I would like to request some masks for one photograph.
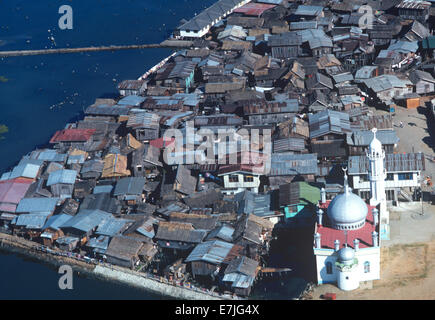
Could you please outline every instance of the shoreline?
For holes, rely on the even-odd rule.
[[[50,253],[41,251],[35,248],[40,244],[15,236],[6,234],[0,232],[0,251],[18,254],[23,256],[50,264],[56,266],[67,264],[71,266],[74,272],[84,273],[87,276],[110,282],[121,283],[147,291],[156,294],[177,299],[196,300],[232,300],[232,297],[220,296],[209,294],[200,290],[194,290],[149,278],[138,272],[117,266],[88,263],[71,257],[60,255],[54,255]]]

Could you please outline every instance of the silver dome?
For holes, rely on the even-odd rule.
[[[345,247],[341,249],[340,249],[338,253],[338,260],[343,263],[349,263],[353,262],[355,255],[355,253],[353,249],[349,247]]]
[[[334,228],[341,230],[353,230],[358,229],[364,226],[368,210],[366,203],[358,196],[350,191],[349,187],[345,185],[345,191],[334,198],[331,202],[327,209],[327,215]]]

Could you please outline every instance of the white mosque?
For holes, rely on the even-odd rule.
[[[354,194],[348,185],[346,169],[345,171],[344,188],[343,192],[335,197],[332,201],[327,200],[323,189],[317,212],[318,219],[315,227],[314,242],[314,254],[316,259],[317,277],[318,284],[331,283],[336,283],[340,289],[347,291],[357,289],[362,282],[380,279],[380,230],[388,230],[388,212],[386,206],[384,159],[385,155],[381,143],[376,137],[376,129],[372,129],[374,136],[367,153],[370,163],[369,177],[371,184],[371,195],[370,204],[366,204],[358,195]]]

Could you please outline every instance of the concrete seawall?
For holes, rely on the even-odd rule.
[[[168,284],[167,284],[143,277],[143,276],[125,272],[98,265],[97,265],[93,272],[96,275],[111,280],[119,281],[140,288],[145,288],[153,292],[178,299],[193,300],[222,300],[224,299],[204,293],[191,290],[182,287],[178,287]]]
[[[106,281],[122,282],[122,283],[165,296],[177,299],[192,300],[232,300],[231,296],[226,297],[213,295],[207,293],[165,283],[148,278],[143,274],[131,270],[116,266],[106,266],[90,264],[70,257],[59,256],[35,250],[37,243],[14,236],[0,233],[0,251],[5,251],[20,254],[52,265],[59,266],[66,264],[70,265],[74,271],[82,273],[92,277],[102,279]]]

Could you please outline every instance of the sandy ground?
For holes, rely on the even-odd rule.
[[[401,203],[399,207],[390,209],[390,240],[382,242],[381,261],[381,279],[367,284],[361,284],[360,288],[351,292],[345,292],[330,284],[315,287],[307,298],[318,299],[325,293],[336,293],[337,300],[402,300],[407,299],[416,300],[435,299],[435,206],[428,203],[418,204]],[[430,176],[435,180],[435,163],[428,160],[434,157],[434,149],[435,145],[433,120],[428,120],[422,108],[409,110],[402,108],[398,108],[393,119],[396,131],[400,140],[397,152],[423,152],[426,157],[426,170],[423,172],[424,176]],[[400,121],[404,126],[400,128]],[[385,112],[375,111],[381,114]]]

